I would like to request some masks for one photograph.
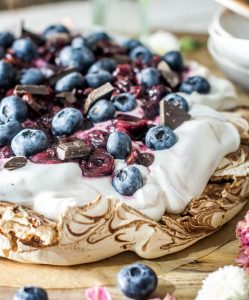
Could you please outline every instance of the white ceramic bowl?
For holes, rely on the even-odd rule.
[[[213,22],[209,29],[209,33],[212,39],[214,45],[225,58],[245,68],[249,68],[249,20],[230,11],[223,9],[216,14],[213,20]]]
[[[225,58],[224,57],[215,46],[213,42],[212,38],[209,38],[208,43],[208,49],[211,55],[217,64],[220,68],[227,76],[229,78],[234,82],[236,83],[248,91],[249,91],[249,68],[244,68],[236,64]]]

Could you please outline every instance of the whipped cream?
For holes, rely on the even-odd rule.
[[[135,208],[156,221],[160,219],[166,211],[170,213],[181,213],[192,198],[200,196],[204,190],[211,176],[225,155],[238,150],[240,139],[237,129],[221,114],[205,106],[195,105],[190,110],[192,119],[184,123],[175,130],[178,141],[173,147],[167,150],[154,151],[155,161],[149,168],[137,165],[142,173],[144,180],[144,186],[131,197],[125,197],[116,192],[111,183],[111,177],[93,178],[82,177],[81,169],[76,163],[64,163],[56,165],[45,165],[29,162],[22,168],[11,171],[0,169],[0,199],[6,201],[17,203],[31,208],[48,218],[56,220],[71,206],[81,206],[100,196],[106,198],[112,197],[118,199]],[[115,171],[124,166],[125,162],[120,160],[115,160]]]
[[[214,109],[221,110],[230,109],[238,105],[238,101],[235,89],[231,82],[225,79],[217,77],[211,74],[209,70],[205,66],[201,65],[194,61],[190,61],[185,64],[189,67],[189,71],[185,73],[185,79],[192,76],[201,76],[205,78],[209,81],[211,88],[210,94],[200,94],[194,91],[191,95],[184,93],[178,93],[181,95],[191,104],[203,104],[213,108]]]

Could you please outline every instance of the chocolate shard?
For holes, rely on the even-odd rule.
[[[113,60],[114,58],[117,62],[117,63],[121,64],[125,63],[129,63],[131,61],[128,55],[121,54],[117,54],[113,56]]]
[[[62,100],[64,103],[64,101],[71,104],[75,103],[77,100],[76,96],[75,95],[75,91],[71,91],[73,92],[62,92],[56,95],[56,97],[58,100]]]
[[[27,158],[24,156],[16,156],[12,157],[5,162],[3,167],[8,170],[11,171],[17,169],[18,169],[25,166],[27,162]]]
[[[43,110],[44,107],[43,107],[42,103],[41,103],[35,99],[34,98],[32,94],[27,93],[25,94],[24,94],[22,98],[24,102],[26,102],[32,109],[38,113],[42,110]]]
[[[48,86],[42,85],[17,85],[15,88],[14,93],[18,95],[30,94],[35,95],[48,95],[50,94],[50,90]]]
[[[162,61],[158,64],[157,68],[159,72],[160,72],[162,76],[169,84],[172,88],[176,87],[180,82],[180,80],[178,74],[171,70],[171,69],[168,64],[164,61]]]
[[[22,30],[22,37],[28,37],[32,40],[39,46],[41,46],[45,44],[46,40],[40,35],[34,33],[30,31],[23,27]]]
[[[71,39],[71,37],[69,33],[53,33],[52,35],[48,35],[46,38],[46,39],[49,43],[53,43],[59,40],[64,42],[65,43],[69,43]]]
[[[165,125],[170,127],[173,130],[179,126],[184,122],[191,119],[191,115],[172,104],[171,104],[164,100],[161,100],[160,105],[160,121],[161,125]]]
[[[102,98],[107,98],[110,96],[114,89],[112,85],[109,83],[107,83],[95,89],[91,92],[90,93],[87,98],[84,105],[84,113],[87,113],[90,107],[98,100]]]
[[[88,156],[91,150],[91,148],[81,140],[76,138],[71,140],[70,139],[66,140],[66,139],[59,141],[59,145],[57,147],[57,155],[59,159],[64,160],[76,158],[84,158]]]
[[[78,70],[74,67],[67,67],[69,68],[65,68],[60,70],[56,72],[48,78],[48,81],[49,85],[53,85],[59,80],[64,77],[64,76],[76,71]]]

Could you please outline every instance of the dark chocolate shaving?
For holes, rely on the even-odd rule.
[[[87,98],[84,105],[84,113],[87,113],[91,106],[97,101],[102,98],[109,98],[112,93],[114,89],[112,85],[109,83],[107,83],[103,85],[96,89],[95,89],[91,92],[90,93]]]
[[[178,74],[171,70],[171,69],[168,64],[164,61],[162,61],[158,64],[157,68],[161,74],[162,76],[168,83],[172,88],[176,87],[180,82],[180,80]]]
[[[75,95],[75,91],[71,91],[73,92],[63,92],[56,95],[56,99],[61,100],[64,102],[66,102],[70,104],[74,104],[77,100],[77,97]]]
[[[114,58],[117,62],[119,64],[129,63],[131,61],[129,57],[129,56],[121,54],[117,54],[113,56],[113,60]]]
[[[173,130],[179,126],[184,122],[190,119],[191,119],[191,115],[172,104],[171,104],[164,100],[163,99],[160,103],[160,121],[161,125],[166,125],[170,127]]]
[[[22,37],[28,37],[33,41],[39,46],[41,46],[45,44],[46,40],[40,35],[34,33],[28,30],[23,27],[22,26],[22,31],[21,33]]]
[[[73,72],[77,71],[77,69],[73,67],[67,67],[69,68],[65,68],[60,70],[56,72],[48,78],[48,81],[49,85],[53,86],[56,82],[65,76]]]
[[[50,94],[50,90],[48,86],[42,85],[17,85],[15,88],[14,93],[18,95],[30,94],[35,95],[48,95]]]
[[[25,94],[24,94],[22,98],[24,102],[26,102],[34,111],[38,113],[44,109],[42,104],[40,102],[35,99],[34,98],[32,94],[27,93]]]
[[[27,158],[23,156],[14,156],[7,160],[4,164],[4,168],[10,171],[17,169],[18,169],[25,166],[27,162]]]
[[[60,141],[58,146],[57,147],[57,155],[59,159],[64,160],[76,158],[85,158],[90,154],[91,148],[87,145],[81,140],[79,139],[74,139],[76,140],[66,142],[62,142]]]

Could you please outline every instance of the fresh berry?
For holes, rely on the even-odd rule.
[[[114,167],[114,158],[108,153],[103,149],[99,148],[96,148],[90,155],[87,159],[82,161],[81,166],[83,176],[90,177],[98,177],[111,175],[113,171]]]
[[[46,290],[42,289],[44,288],[34,287],[23,287],[25,288],[20,288],[15,294],[13,298],[13,300],[48,300],[48,296]]]
[[[183,71],[184,69],[184,64],[182,56],[180,52],[178,51],[171,51],[167,53],[161,58],[170,66],[171,70],[179,73]]]
[[[92,65],[94,61],[94,57],[93,53],[89,49],[85,47],[79,48],[74,48],[70,46],[66,46],[68,47],[63,48],[59,55],[60,62],[62,66],[67,67],[73,67],[77,68],[80,72],[86,72],[91,65]]]
[[[86,77],[87,84],[92,88],[97,88],[102,85],[108,82],[111,82],[112,80],[112,76],[108,71],[100,69],[100,70],[93,71],[87,74]]]
[[[46,38],[48,38],[57,34],[64,33],[68,34],[69,32],[69,31],[64,25],[60,24],[49,25],[43,32],[42,35]]]
[[[20,122],[22,122],[26,119],[28,115],[28,111],[26,103],[19,97],[17,96],[8,96],[3,99],[0,104],[0,119],[4,120],[5,121],[11,119],[16,120]]]
[[[130,152],[131,152],[132,144],[131,138],[130,138],[128,134],[121,132],[116,131],[116,132],[111,133],[108,139],[107,144],[107,150],[114,158],[119,159],[125,159]]]
[[[159,71],[156,68],[150,67],[149,68],[143,69],[139,75],[138,76],[138,77],[140,84],[144,85],[145,87],[150,88],[153,86],[158,85],[160,81],[160,75]]]
[[[114,117],[115,109],[114,105],[110,101],[103,99],[98,101],[89,109],[88,116],[91,122],[95,123],[102,122],[106,121],[113,118]]]
[[[210,92],[211,88],[210,84],[209,83],[204,77],[200,76],[192,76],[194,77],[190,77],[181,83],[179,91],[185,93],[190,94],[194,92],[198,92],[200,94],[207,94]]]
[[[170,128],[166,126],[162,126],[158,125],[151,128],[149,130],[146,135],[145,140],[146,146],[151,149],[154,150],[159,150],[168,149],[172,147],[177,141],[176,135],[175,134]]]
[[[15,135],[19,133],[22,129],[21,123],[15,120],[11,120],[4,122],[0,121],[0,147],[10,144],[11,140],[13,139]]]
[[[94,32],[87,36],[86,41],[87,41],[87,45],[92,48],[99,42],[104,41],[109,41],[111,39],[109,35],[105,32]]]
[[[16,135],[12,140],[11,145],[12,150],[16,156],[30,156],[42,151],[48,147],[48,142],[46,134],[43,131],[34,129],[24,129]]]
[[[135,39],[129,39],[127,40],[123,43],[123,45],[126,49],[127,47],[128,52],[129,52],[135,48],[139,46],[143,46],[143,45],[139,40]]]
[[[131,111],[136,108],[137,104],[137,103],[134,96],[131,94],[127,93],[123,93],[116,96],[115,95],[113,99],[113,103],[117,111],[127,112]]]
[[[14,37],[12,33],[8,32],[1,32],[0,35],[0,46],[6,49],[10,47],[13,43],[15,38]]]
[[[29,38],[20,38],[22,39],[18,39],[13,43],[12,47],[13,53],[14,51],[15,56],[26,61],[30,61],[34,59],[38,56],[38,49],[35,43]]]
[[[186,100],[186,99],[179,95],[175,93],[171,93],[169,94],[163,99],[170,103],[176,106],[184,111],[188,112],[189,110],[189,106],[187,101]]]
[[[118,272],[117,277],[117,284],[118,286],[124,294],[126,296],[133,299],[140,300],[148,299],[148,297],[157,289],[158,279],[156,273],[149,267],[143,264],[135,263],[136,264],[129,265],[123,268]]]
[[[105,70],[111,73],[114,71],[117,65],[116,61],[114,59],[110,58],[103,58],[99,60],[92,65],[88,72],[89,73],[95,72],[101,70]]]
[[[21,74],[20,83],[24,85],[38,85],[43,84],[45,80],[45,76],[44,75],[39,69],[33,68],[29,68],[31,69],[26,69],[21,72]]]
[[[42,152],[40,152],[30,157],[30,159],[33,163],[48,164],[56,164],[61,163],[61,161],[56,155],[56,154],[55,150],[49,148]]]
[[[80,48],[87,47],[86,39],[81,36],[78,36],[74,38],[73,39],[71,43],[71,46],[74,48]]]
[[[131,196],[139,189],[143,186],[143,180],[142,175],[140,171],[137,167],[133,166],[128,166],[117,171],[112,180],[112,184],[116,191],[122,195],[127,196]]]
[[[129,55],[131,60],[133,61],[138,60],[140,60],[146,64],[149,63],[152,57],[152,53],[148,49],[143,46],[138,46],[134,48],[133,48],[130,53]]]
[[[57,82],[55,86],[56,93],[57,92],[62,92],[71,91],[74,89],[82,89],[84,86],[85,81],[83,76],[79,73],[78,72],[74,72],[67,75],[66,75],[58,81]]]
[[[10,64],[4,61],[0,61],[0,88],[7,89],[14,86],[16,78],[16,72],[13,66]]]
[[[81,112],[77,109],[73,108],[64,108],[55,115],[52,120],[52,130],[53,134],[57,136],[70,135],[79,130],[82,125],[83,121],[83,116]]]
[[[92,146],[96,148],[97,148],[101,147],[106,148],[108,138],[109,134],[107,132],[100,130],[92,130],[87,136],[86,141]]]

